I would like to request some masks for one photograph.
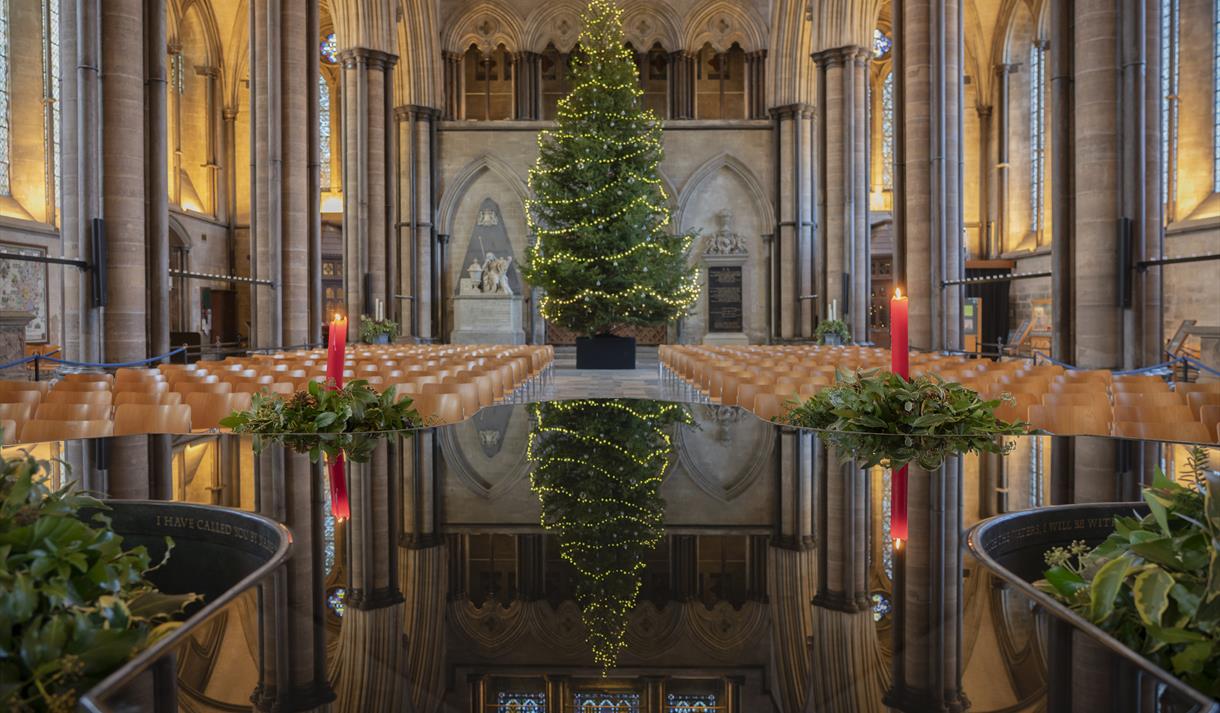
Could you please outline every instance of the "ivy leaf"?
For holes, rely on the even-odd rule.
[[[1118,593],[1131,565],[1131,560],[1126,554],[1108,562],[1101,566],[1093,578],[1090,593],[1089,618],[1096,623],[1104,622],[1113,612]]]
[[[1160,626],[1162,617],[1169,604],[1169,592],[1175,584],[1174,578],[1159,567],[1153,567],[1140,573],[1134,580],[1133,591],[1136,608],[1144,624]]]
[[[1187,644],[1183,650],[1171,657],[1174,672],[1178,674],[1200,673],[1211,656],[1214,645],[1212,641],[1201,641]]]

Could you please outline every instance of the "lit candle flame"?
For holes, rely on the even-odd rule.
[[[901,290],[900,288],[896,288],[894,298],[897,299],[901,299],[902,297]]]
[[[899,538],[894,538],[894,546],[895,550],[899,550],[900,551],[903,547],[903,539]]]

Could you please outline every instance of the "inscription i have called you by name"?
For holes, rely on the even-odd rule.
[[[261,532],[251,529],[238,526],[221,520],[172,515],[155,515],[155,527],[173,530],[195,530],[230,537],[235,539],[253,543],[268,552],[275,552],[276,548],[275,543]]]

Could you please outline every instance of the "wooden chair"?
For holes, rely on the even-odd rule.
[[[216,381],[214,382],[175,382],[171,389],[187,397],[190,395],[198,393],[215,394],[228,394],[233,392],[233,386],[231,382]]]
[[[434,425],[456,423],[462,421],[462,404],[460,395],[456,393],[420,393],[413,396],[414,406],[426,423]]]
[[[165,376],[160,370],[149,368],[120,368],[116,370],[114,377],[114,383],[116,386],[121,383],[140,383],[166,381]]]
[[[191,408],[191,424],[195,430],[220,428],[218,421],[236,411],[243,411],[249,409],[251,401],[251,394],[241,393],[222,393],[194,392],[185,395],[186,404]]]
[[[40,403],[43,398],[42,392],[38,390],[21,390],[19,391],[0,391],[0,404],[9,403],[13,403],[26,404],[32,407]]]
[[[463,419],[474,415],[480,408],[478,390],[474,384],[466,383],[430,383],[423,386],[421,394],[425,395],[450,393],[457,394],[461,403],[461,415]]]
[[[1180,404],[1171,406],[1115,406],[1114,411],[1114,420],[1118,422],[1135,422],[1139,423],[1162,422],[1190,422],[1195,420],[1195,416],[1189,407]]]
[[[108,380],[65,380],[58,381],[52,388],[51,392],[60,391],[109,391],[112,383]]]
[[[1207,392],[1195,392],[1186,394],[1188,406],[1198,419],[1201,409],[1207,406],[1220,406],[1220,392],[1215,393]]]
[[[0,444],[10,444],[17,442],[18,428],[16,421],[9,419],[0,419]]]
[[[36,405],[24,403],[0,403],[0,420],[8,420],[13,421],[16,425],[18,435],[23,424],[32,418]]]
[[[59,421],[34,419],[27,422],[22,429],[20,437],[22,442],[29,443],[75,439],[106,437],[112,435],[113,423],[109,420]]]
[[[1212,438],[1212,442],[1220,443],[1220,405],[1203,405],[1200,410],[1200,420],[1203,424]]]
[[[81,372],[79,373],[69,373],[64,375],[58,384],[88,383],[103,382],[107,384],[112,383],[113,378],[110,374],[101,372]]]
[[[1110,435],[1110,418],[1108,413],[1086,405],[1058,405],[1031,406],[1029,410],[1029,421],[1032,427],[1058,435],[1093,435],[1106,436]]]
[[[1169,385],[1161,379],[1154,377],[1153,380],[1120,380],[1116,379],[1111,386],[1115,393],[1144,393],[1148,394],[1159,393],[1170,393]]]
[[[1002,402],[996,409],[995,413],[996,417],[1007,422],[1024,421],[1029,421],[1029,409],[1033,406],[1041,404],[1041,398],[1038,394],[1022,393],[1011,394],[1014,403]]]
[[[51,382],[43,381],[11,380],[0,380],[0,392],[21,391],[34,391],[43,394],[48,393],[52,385]]]
[[[113,387],[114,393],[127,393],[131,392],[142,393],[154,393],[159,394],[169,392],[169,382],[149,379],[147,380],[138,380],[116,381]]]
[[[1220,381],[1215,381],[1211,382],[1200,382],[1196,383],[1184,382],[1178,382],[1174,384],[1175,391],[1180,394],[1185,394],[1201,392],[1202,393],[1213,393],[1220,394]]]
[[[1105,395],[1107,391],[1105,382],[1097,379],[1083,379],[1081,380],[1075,380],[1053,381],[1049,383],[1049,391],[1052,393],[1074,393],[1093,394],[1095,393]]]
[[[110,390],[98,391],[67,391],[53,390],[44,399],[44,403],[71,403],[104,404],[108,406],[112,403],[113,394]]]
[[[113,405],[117,406],[125,404],[170,405],[176,405],[182,403],[182,394],[173,391],[159,392],[131,391],[116,391],[114,395]]]
[[[1168,422],[1144,422],[1135,424],[1139,439],[1149,440],[1194,443],[1209,443],[1214,442],[1213,436],[1202,423],[1195,421],[1174,423]]]
[[[1181,396],[1172,392],[1130,392],[1116,391],[1114,395],[1114,402],[1116,406],[1146,407],[1167,407],[1183,404]]]
[[[85,420],[98,420],[109,419],[111,415],[111,407],[107,404],[67,403],[55,403],[47,402],[39,405],[34,413],[33,419],[40,420],[74,421]]]
[[[1104,393],[1072,393],[1052,392],[1045,394],[1042,398],[1042,405],[1059,407],[1072,406],[1084,406],[1107,412],[1110,410],[1110,402]]]
[[[124,404],[115,409],[113,434],[116,436],[140,434],[187,434],[191,432],[191,422],[192,408],[187,405],[162,405]]]

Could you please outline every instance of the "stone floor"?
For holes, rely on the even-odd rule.
[[[543,381],[524,397],[529,400],[543,400],[593,398],[625,398],[678,399],[689,398],[683,385],[670,378],[663,378],[659,365],[656,347],[639,347],[637,351],[637,368],[633,370],[580,370],[575,367],[576,356],[574,347],[557,347],[554,368]]]

